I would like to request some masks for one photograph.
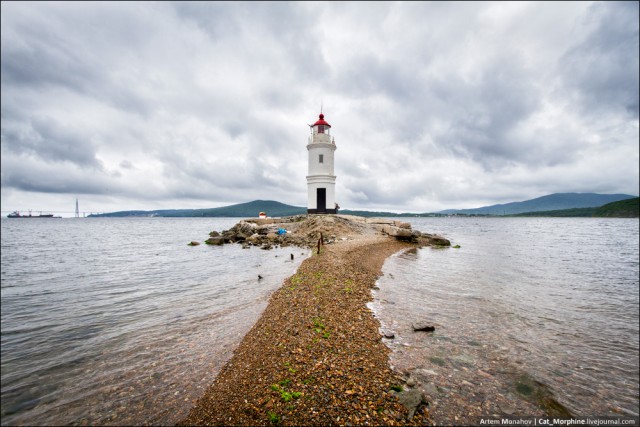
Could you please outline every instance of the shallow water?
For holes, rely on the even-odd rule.
[[[238,245],[188,247],[191,240],[203,242],[211,231],[229,229],[239,219],[161,218],[81,218],[34,220],[2,219],[1,320],[2,425],[102,424],[119,425],[173,425],[187,414],[265,308],[269,296],[294,271],[308,252],[298,248],[262,249],[243,249]]]
[[[545,412],[562,415],[565,408],[573,416],[638,415],[639,290],[638,219],[466,218],[411,219],[414,229],[443,235],[462,247],[442,249],[426,248],[397,254],[386,261],[371,306],[386,331],[393,331],[396,338],[384,340],[392,350],[391,362],[395,368],[416,378],[429,398],[432,416],[441,424],[477,422],[477,415],[537,415]],[[427,321],[436,326],[435,333],[413,332],[411,325],[417,321]]]

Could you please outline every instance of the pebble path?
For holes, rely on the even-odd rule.
[[[347,240],[322,246],[320,254],[315,254],[303,262],[296,273],[285,281],[282,287],[272,295],[268,306],[259,320],[245,337],[214,382],[179,425],[431,425],[427,408],[422,404],[409,420],[407,408],[399,402],[394,391],[407,386],[389,366],[389,350],[382,341],[380,325],[366,305],[372,299],[371,290],[380,274],[384,260],[393,253],[413,246],[384,236],[370,234],[351,237]]]

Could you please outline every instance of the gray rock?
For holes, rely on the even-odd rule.
[[[234,233],[239,235],[248,236],[252,235],[255,231],[257,227],[257,225],[252,223],[248,223],[244,221],[241,221],[235,225],[230,231],[234,232]]]
[[[251,243],[254,244],[260,240],[260,235],[257,233],[252,234],[254,235],[249,236],[246,240]]]
[[[435,235],[430,238],[430,243],[434,245],[441,246],[451,246],[451,244],[449,240],[445,238],[438,236]]]
[[[511,405],[511,404],[503,402],[498,402],[498,406],[503,413],[508,415],[512,415],[516,412],[516,408]]]
[[[235,242],[236,237],[236,233],[234,231],[230,230],[225,230],[224,232],[223,230],[222,236],[224,243],[231,243]]]
[[[412,238],[412,231],[409,229],[402,228],[398,228],[395,235],[396,239],[401,240],[410,241]]]
[[[211,237],[205,241],[206,244],[211,245],[222,245],[224,242],[224,238],[220,236],[216,237]]]
[[[389,331],[385,331],[383,335],[384,335],[385,338],[390,339],[391,339],[395,338],[395,334],[393,332]]]
[[[412,325],[412,329],[415,331],[422,331],[431,332],[435,331],[435,326],[432,324],[422,321],[417,321],[419,322],[414,322]]]
[[[411,389],[396,393],[395,393],[400,403],[404,405],[408,410],[407,420],[411,420],[413,417],[416,411],[422,404],[426,403],[426,401],[420,390],[416,389]]]
[[[424,245],[441,246],[446,247],[450,247],[451,245],[450,241],[442,237],[426,233],[422,233],[421,236],[416,239],[419,244]]]
[[[423,388],[426,394],[433,399],[436,399],[439,395],[437,388],[434,384],[430,383],[425,385],[424,384]]]
[[[266,226],[259,226],[258,228],[257,226],[256,232],[261,235],[265,235],[265,236],[269,233],[270,229],[270,227]]]

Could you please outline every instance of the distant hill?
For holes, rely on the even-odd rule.
[[[201,209],[156,210],[148,211],[143,211],[139,210],[131,211],[121,211],[90,216],[95,217],[194,217],[257,217],[260,212],[265,212],[268,216],[275,217],[288,216],[302,214],[306,214],[307,208],[288,205],[276,201],[264,200],[258,200],[250,202],[217,208]]]
[[[628,218],[635,218],[639,217],[640,203],[640,198],[636,197],[635,198],[627,199],[606,204],[600,207],[580,208],[547,211],[529,212],[517,214],[512,216],[535,217],[605,217]]]
[[[622,194],[571,193],[556,193],[529,200],[488,206],[472,209],[465,209],[459,210],[451,209],[438,212],[444,214],[488,215],[514,215],[524,213],[582,208],[588,208],[599,207],[606,204],[626,199],[634,198],[637,196]]]
[[[484,215],[514,215],[523,214],[527,216],[591,216],[596,215],[595,208],[617,201],[632,199],[639,199],[635,196],[619,194],[612,195],[589,193],[558,193],[526,201],[484,207],[475,209],[447,210],[436,213],[398,213],[378,211],[349,210],[341,209],[338,213],[370,217],[410,217],[439,216],[449,214]],[[293,206],[270,200],[254,200],[256,201],[216,208],[200,209],[153,210],[149,211],[135,210],[89,215],[93,217],[238,217],[245,218],[258,216],[259,212],[264,212],[271,217],[279,217],[306,214],[306,207]],[[596,216],[617,216],[606,210]],[[633,213],[633,203],[629,212]],[[567,212],[558,212],[569,209]],[[637,217],[637,206],[635,210]]]
[[[250,202],[217,208],[201,209],[154,210],[149,211],[137,210],[123,211],[101,214],[93,214],[92,217],[207,217],[257,217],[260,212],[264,212],[271,217],[279,217],[306,214],[308,208],[289,205],[274,201],[257,200]],[[423,214],[407,213],[401,214],[390,212],[377,211],[343,210],[338,211],[342,214],[370,217],[418,216],[434,215],[432,214]]]
[[[338,213],[346,215],[352,215],[364,217],[373,217],[377,218],[384,217],[391,217],[412,216],[421,216],[427,214],[416,214],[402,213],[398,213],[379,211],[370,211],[354,210],[340,209]]]
[[[596,209],[599,209],[595,207],[589,207],[587,208],[577,208],[558,210],[528,212],[511,215],[508,216],[523,217],[592,217]]]
[[[640,211],[640,197],[635,197],[635,198],[623,200],[607,204],[596,209],[593,216],[600,217],[636,218],[640,217],[639,213]]]

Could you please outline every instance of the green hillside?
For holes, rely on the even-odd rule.
[[[609,203],[599,207],[579,208],[531,212],[527,212],[510,216],[525,217],[605,217],[628,218],[635,218],[639,217],[640,198],[636,197],[634,198]]]
[[[205,209],[178,209],[174,210],[132,211],[121,211],[97,215],[90,215],[93,217],[195,217],[257,217],[260,212],[264,212],[271,217],[276,217],[296,215],[306,213],[306,208],[288,205],[276,201],[262,200],[255,201],[222,207]]]
[[[520,202],[516,202],[494,205],[471,209],[453,210],[440,211],[439,213],[449,214],[486,215],[509,215],[526,214],[527,217],[532,212],[548,212],[558,210],[562,210],[580,208],[593,208],[605,205],[605,204],[636,197],[632,195],[622,194],[573,193],[555,193],[552,194]]]
[[[255,201],[218,208],[202,209],[195,209],[188,212],[178,212],[174,214],[164,215],[163,216],[175,217],[178,216],[201,217],[257,217],[260,212],[264,212],[271,217],[292,216],[290,215],[306,214],[306,208],[287,205],[276,201],[264,200],[257,200]]]
[[[523,217],[592,217],[594,212],[597,208],[588,207],[590,208],[579,208],[556,210],[545,211],[527,212],[508,216]]]
[[[606,204],[596,209],[593,216],[598,217],[607,217],[630,218],[639,218],[640,202],[640,197],[635,197],[637,198],[628,199]]]
[[[444,212],[455,213],[459,215],[489,215],[557,217],[638,217],[638,197],[623,195],[606,195],[569,193],[567,194],[557,194],[529,201],[512,203],[509,211],[505,207],[510,205],[495,205],[489,208],[500,206],[499,211],[494,211],[483,208],[471,210],[451,211],[442,211],[438,213],[396,213],[380,211],[340,210],[339,213],[370,217],[405,217],[444,216]],[[237,217],[242,218],[257,217],[260,212],[264,212],[271,217],[280,217],[306,214],[306,207],[293,206],[270,200],[256,200],[251,202],[222,207],[205,209],[181,209],[144,211],[140,210],[122,211],[94,215],[90,217]],[[575,204],[594,203],[598,200],[603,200],[603,196],[617,198],[621,197],[625,199],[592,207],[574,206],[568,209],[554,209],[538,210],[543,206],[538,203],[529,204],[534,201],[547,200],[547,206],[556,204],[560,199],[564,203],[569,203],[570,198]],[[535,211],[520,212],[524,206],[528,206]]]

